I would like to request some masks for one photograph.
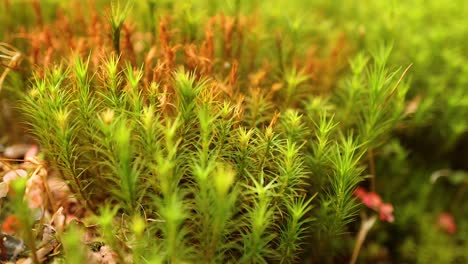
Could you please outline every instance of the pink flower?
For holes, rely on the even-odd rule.
[[[370,208],[375,209],[373,210],[378,210],[378,208],[382,205],[382,201],[379,195],[373,192],[370,192],[366,194],[368,195],[363,196],[361,200],[362,200],[362,204],[363,203]]]
[[[388,203],[383,203],[383,202],[381,198],[377,193],[373,192],[367,192],[364,188],[360,187],[359,187],[355,190],[354,195],[359,198],[361,202],[369,208],[379,213],[380,219],[383,221],[389,222],[393,222],[394,221],[393,210],[394,210],[392,205]]]
[[[438,226],[443,230],[450,234],[454,234],[456,232],[457,228],[455,221],[453,217],[450,213],[440,213],[438,217]]]
[[[393,206],[391,204],[385,203],[380,206],[380,210],[379,214],[380,218],[382,221],[386,221],[391,223],[394,222],[393,210],[394,210]]]

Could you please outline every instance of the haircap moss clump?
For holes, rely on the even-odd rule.
[[[89,70],[89,61],[77,58],[71,68],[54,67],[36,80],[22,105],[22,110],[28,114],[29,123],[48,158],[69,184],[72,191],[85,207],[96,214],[119,215],[128,221],[138,216],[157,220],[145,224],[143,239],[148,239],[148,247],[157,242],[159,251],[145,251],[175,262],[202,259],[204,263],[219,263],[231,261],[252,262],[291,262],[298,258],[307,240],[314,232],[308,229],[313,222],[322,221],[316,230],[332,237],[343,234],[348,223],[353,220],[358,206],[352,197],[354,188],[363,178],[362,156],[373,142],[360,131],[361,137],[353,136],[365,127],[372,127],[370,132],[388,134],[399,116],[385,114],[386,107],[367,108],[381,120],[368,124],[364,107],[361,119],[348,128],[341,129],[329,113],[322,112],[320,116],[305,118],[306,109],[290,109],[282,116],[275,114],[270,122],[251,126],[249,121],[255,118],[238,99],[223,96],[211,76],[199,77],[182,69],[175,71],[166,85],[166,92],[154,95],[147,89],[153,84],[144,82],[141,74],[146,69],[134,70],[130,64],[122,65],[119,58],[111,55],[102,64],[98,78]],[[383,102],[390,96],[397,81],[394,73],[384,70],[384,62],[375,59],[369,67],[369,74],[360,78],[369,90],[360,96]],[[103,225],[104,239],[113,240],[114,232],[133,232],[125,227],[106,229]],[[388,99],[390,107],[403,103],[402,96]],[[110,211],[101,211],[101,203],[117,209]],[[111,246],[120,247],[117,242],[107,241]],[[126,249],[116,248],[120,253]]]

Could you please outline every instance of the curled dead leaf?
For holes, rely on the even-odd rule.
[[[9,185],[5,182],[0,182],[0,198],[3,198],[7,196],[9,188]]]

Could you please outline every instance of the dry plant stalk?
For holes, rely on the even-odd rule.
[[[4,60],[8,61],[8,63],[4,65],[3,62],[1,65],[5,67],[5,68],[0,76],[0,93],[1,93],[3,85],[3,83],[6,77],[11,70],[16,68],[19,64],[21,60],[22,56],[23,55],[12,46],[6,43],[0,43],[0,63],[3,59]]]
[[[377,219],[377,218],[376,214],[369,218],[363,213],[361,216],[362,221],[361,226],[361,227],[357,236],[356,242],[351,259],[349,263],[351,264],[355,264],[357,260],[360,250],[362,246],[368,233],[375,223]]]

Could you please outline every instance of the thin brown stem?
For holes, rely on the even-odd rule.
[[[375,192],[375,171],[375,162],[373,150],[372,148],[369,148],[368,152],[369,168],[371,177],[370,178],[371,185],[370,190],[373,192]]]
[[[411,62],[411,64],[407,66],[407,67],[402,74],[397,82],[388,95],[385,100],[383,104],[383,106],[385,106],[389,100],[393,95],[396,91],[402,80],[407,73],[410,68],[411,68],[413,64]]]
[[[20,52],[18,52],[11,46],[7,44],[4,44],[0,43],[0,52],[9,55],[5,57],[9,57],[10,61],[7,66],[3,72],[0,76],[0,92],[2,89],[3,83],[8,73],[18,65],[22,57]]]

